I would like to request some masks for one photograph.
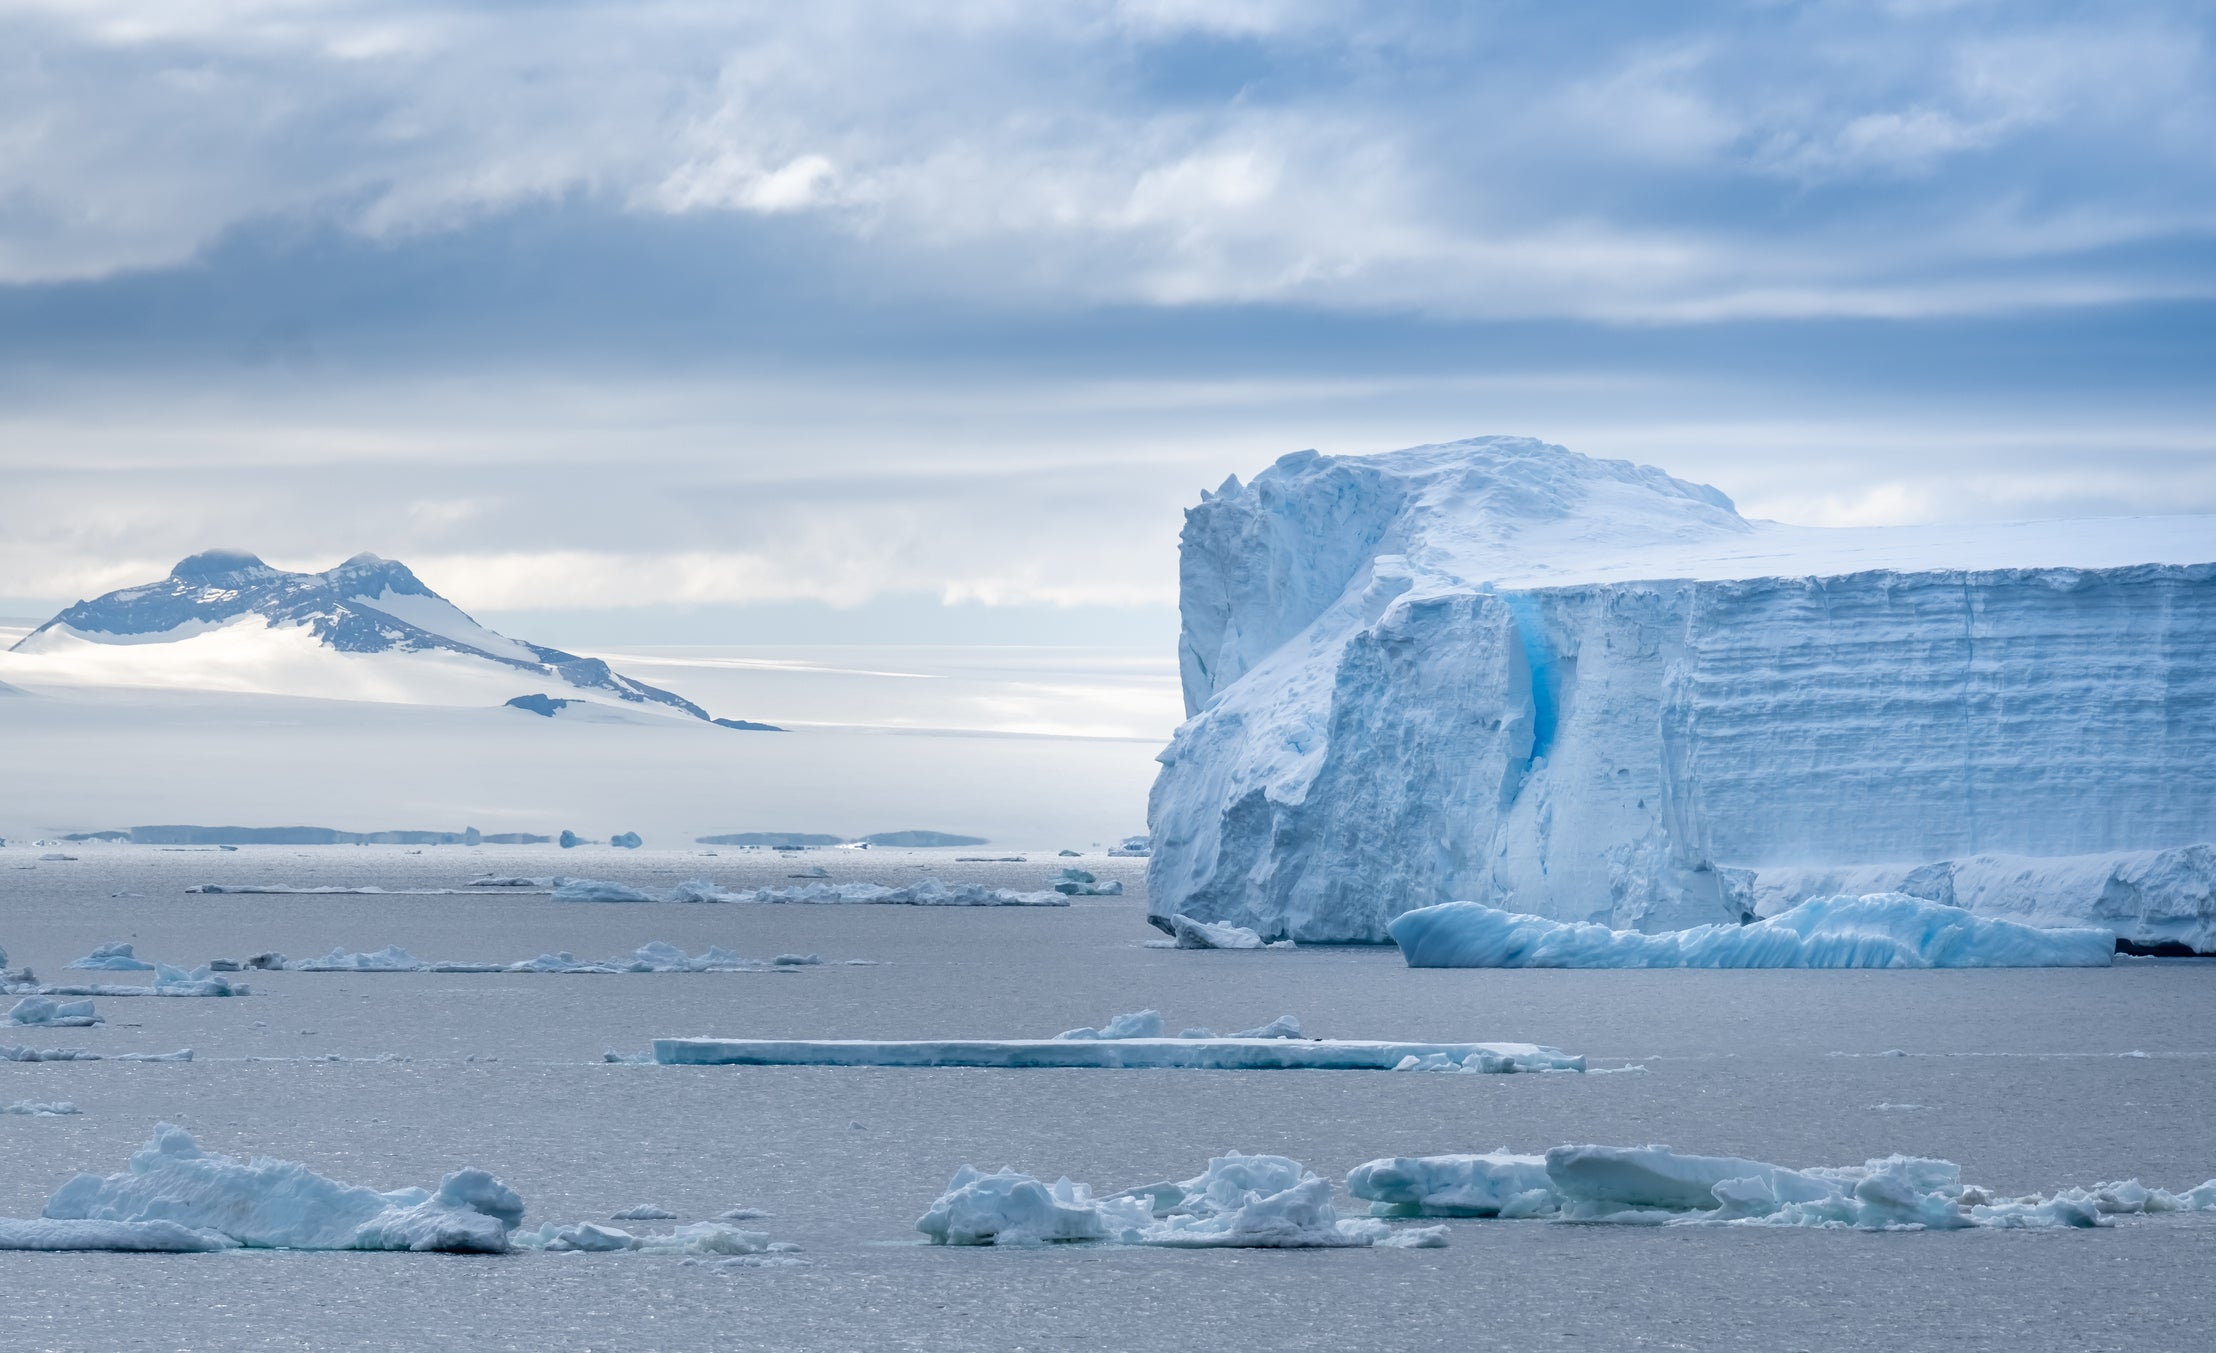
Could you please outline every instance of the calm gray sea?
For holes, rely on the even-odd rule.
[[[0,1215],[29,1216],[76,1169],[118,1170],[158,1118],[187,1124],[210,1149],[294,1158],[345,1180],[391,1188],[480,1164],[519,1189],[537,1221],[595,1219],[646,1202],[697,1220],[738,1204],[767,1209],[762,1229],[806,1247],[807,1267],[736,1270],[652,1256],[433,1256],[247,1253],[195,1256],[0,1254],[0,1348],[963,1349],[2205,1349],[2216,1326],[2216,1221],[2160,1218],[2095,1232],[1910,1234],[1456,1222],[1448,1250],[1297,1253],[933,1249],[916,1244],[911,1224],[964,1161],[1118,1186],[1194,1173],[1225,1148],[1284,1153],[1332,1176],[1377,1155],[1650,1141],[1795,1165],[1844,1164],[1896,1151],[1951,1158],[1979,1183],[2022,1191],[2129,1176],[2176,1189],[2216,1175],[2216,964],[2137,960],[2101,972],[1409,972],[1390,949],[1187,954],[1145,948],[1140,861],[1085,861],[1134,885],[1132,897],[1047,910],[552,904],[543,897],[203,896],[182,891],[199,882],[447,886],[484,872],[584,874],[653,887],[700,875],[747,887],[820,862],[842,881],[939,877],[1032,888],[1063,861],[954,865],[951,852],[764,854],[363,848],[192,853],[85,847],[71,863],[0,849],[0,946],[50,979],[97,943],[124,938],[163,961],[401,946],[426,959],[521,959],[552,950],[608,956],[650,941],[883,961],[772,974],[613,977],[253,974],[243,1000],[103,1000],[104,1029],[9,1032],[4,1041],[117,1051],[195,1048],[193,1064],[0,1064],[0,1101],[72,1099],[80,1118],[0,1117]],[[1348,1037],[1536,1040],[1644,1071],[1579,1077],[1290,1073],[664,1068],[602,1063],[659,1035],[833,1037],[1038,1036],[1146,1006],[1223,1032],[1295,1012],[1313,1033]]]

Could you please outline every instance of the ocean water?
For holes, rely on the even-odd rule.
[[[182,891],[200,882],[453,887],[479,872],[588,874],[653,887],[700,874],[751,887],[819,861],[841,880],[961,879],[1033,888],[1064,861],[954,865],[951,852],[732,853],[343,848],[202,853],[85,847],[67,864],[0,849],[0,946],[50,979],[98,942],[124,938],[164,961],[401,946],[426,959],[520,959],[553,949],[610,956],[648,941],[880,961],[783,973],[615,976],[248,974],[257,994],[236,1000],[102,999],[106,1028],[10,1032],[7,1041],[108,1051],[196,1049],[193,1064],[0,1064],[0,1101],[72,1099],[79,1118],[0,1118],[0,1215],[29,1216],[75,1170],[116,1171],[159,1118],[186,1124],[210,1149],[294,1158],[339,1178],[389,1189],[479,1164],[520,1190],[537,1222],[597,1219],[642,1202],[697,1220],[738,1204],[772,1213],[753,1225],[806,1247],[804,1268],[738,1268],[637,1255],[426,1256],[254,1253],[184,1256],[0,1254],[0,1347],[11,1349],[445,1348],[766,1349],[1319,1348],[2196,1349],[2216,1320],[2216,1222],[2200,1217],[2130,1221],[2097,1232],[1901,1234],[1454,1221],[1448,1250],[1300,1252],[937,1249],[918,1244],[912,1224],[963,1162],[1118,1186],[1192,1174],[1224,1149],[1286,1153],[1333,1177],[1370,1157],[1593,1141],[1741,1155],[1792,1165],[1846,1164],[1896,1151],[1950,1158],[1991,1188],[2021,1192],[2130,1176],[2177,1189],[2216,1175],[2216,964],[2138,960],[2095,972],[1409,972],[1390,949],[1191,954],[1145,948],[1141,861],[1083,861],[1133,884],[1133,896],[1041,910],[555,904],[540,896],[209,896]],[[1145,1006],[1222,1032],[1293,1012],[1317,1035],[1543,1041],[1637,1072],[1581,1076],[652,1067],[601,1062],[657,1036],[1039,1036]]]

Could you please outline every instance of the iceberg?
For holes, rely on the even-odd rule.
[[[1168,930],[1177,915],[1303,941],[1382,942],[1400,912],[1461,899],[1544,918],[1651,932],[1774,915],[1815,897],[1897,891],[2037,925],[2106,926],[2128,944],[2216,950],[2215,719],[2186,715],[2216,706],[2216,518],[2196,517],[1932,527],[1804,528],[1743,519],[1724,493],[1627,462],[1590,459],[1533,439],[1492,437],[1375,456],[1288,455],[1245,486],[1233,480],[1188,511],[1181,542],[1179,659],[1188,717],[1164,752],[1149,804],[1151,918]],[[1864,868],[1883,876],[1843,887],[1833,877]]]
[[[1584,1071],[1584,1057],[1541,1045],[1510,1043],[1413,1043],[1273,1037],[1231,1038],[1096,1037],[1014,1040],[910,1040],[906,1041],[667,1038],[653,1040],[654,1061],[663,1065],[795,1065],[926,1068],[947,1067],[1254,1070],[1393,1070],[1409,1059],[1437,1056],[1496,1072]]]
[[[1064,868],[1048,879],[1048,886],[1054,891],[1069,896],[1122,896],[1124,889],[1122,881],[1114,880],[1102,883],[1090,872],[1074,868]]]
[[[757,971],[772,966],[749,961],[729,949],[714,945],[694,956],[673,945],[655,940],[639,947],[628,957],[585,961],[568,952],[550,953],[515,962],[425,961],[396,946],[369,953],[352,953],[337,949],[322,957],[285,963],[287,970],[305,972],[484,974],[495,973],[582,974],[656,974]]]
[[[1488,1217],[1670,1225],[1707,1224],[1840,1227],[1871,1230],[2092,1227],[2107,1225],[2114,1216],[2216,1210],[2216,1178],[2179,1194],[2122,1180],[2034,1195],[2006,1196],[1962,1182],[1960,1167],[1949,1161],[1895,1155],[1851,1167],[1795,1169],[1740,1158],[1688,1155],[1663,1146],[1625,1147],[1568,1144],[1537,1156],[1496,1153],[1375,1160],[1350,1171],[1346,1187],[1378,1216]]]
[[[1258,950],[1267,947],[1261,936],[1254,930],[1234,925],[1203,922],[1180,913],[1169,918],[1175,949],[1194,949]]]
[[[138,1253],[203,1253],[238,1248],[238,1242],[218,1233],[165,1220],[113,1221],[0,1218],[0,1251],[96,1251]]]
[[[2040,929],[1898,894],[1807,901],[1779,916],[1742,925],[1718,924],[1653,934],[1512,913],[1475,903],[1448,903],[1403,913],[1387,926],[1410,968],[1953,968],[2106,967],[2114,959],[2115,935],[2106,929]]]
[[[616,903],[645,903],[661,900],[647,893],[621,884],[591,879],[565,879],[552,889],[551,900],[557,902]]]
[[[609,1253],[618,1252],[736,1256],[798,1251],[799,1246],[770,1240],[769,1235],[715,1222],[694,1223],[666,1233],[639,1235],[620,1229],[587,1222],[567,1225],[546,1224],[534,1231],[519,1233],[512,1238],[516,1247],[551,1252]]]
[[[342,1183],[293,1162],[262,1158],[245,1161],[203,1151],[183,1128],[163,1122],[124,1172],[104,1177],[80,1173],[52,1195],[43,1214],[47,1220],[133,1228],[123,1238],[150,1228],[181,1227],[220,1238],[225,1246],[314,1250],[396,1250],[502,1254],[524,1211],[522,1199],[486,1171],[466,1168],[447,1175],[436,1190],[412,1188],[383,1192]],[[141,1243],[98,1248],[160,1248]],[[0,1220],[0,1227],[25,1224]]]
[[[915,1226],[931,1243],[957,1245],[1023,1245],[1091,1241],[1173,1248],[1264,1248],[1439,1247],[1448,1243],[1444,1227],[1395,1229],[1372,1219],[1339,1219],[1332,1205],[1332,1184],[1285,1157],[1233,1153],[1212,1159],[1203,1174],[1183,1182],[1154,1184],[1103,1197],[1065,1177],[1050,1185],[1007,1168],[989,1175],[965,1164]]]
[[[1098,1029],[1086,1027],[1065,1031],[1055,1036],[1058,1040],[1095,1040],[1108,1039],[1161,1038],[1164,1025],[1163,1018],[1159,1011],[1149,1010],[1119,1014]]]
[[[1068,906],[1068,897],[1054,891],[1021,892],[965,883],[947,884],[929,876],[899,887],[861,883],[841,884],[809,883],[799,887],[726,891],[710,880],[698,879],[683,882],[659,900],[692,903],[950,906]],[[615,885],[595,884],[591,887],[613,889],[625,896],[565,896],[557,889],[555,901],[650,901],[658,899]],[[828,872],[818,869],[794,878],[818,878]]]
[[[0,1107],[0,1114],[19,1116],[46,1117],[75,1116],[82,1112],[74,1103],[66,1101],[45,1102],[25,1100],[12,1102]]]
[[[135,956],[132,943],[118,941],[103,944],[95,948],[90,954],[72,961],[65,966],[73,970],[121,971],[153,971],[156,965]],[[4,955],[0,955],[0,963],[4,963]]]
[[[53,1028],[70,1027],[91,1027],[106,1022],[96,1013],[93,1000],[59,1001],[44,995],[23,996],[9,1011],[4,1022],[11,1025]]]

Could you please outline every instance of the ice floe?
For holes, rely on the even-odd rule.
[[[336,949],[322,957],[286,962],[286,970],[302,972],[422,973],[655,974],[764,971],[782,967],[821,965],[821,957],[784,955],[767,963],[748,960],[731,950],[714,945],[694,956],[667,942],[653,941],[639,947],[629,956],[601,960],[581,959],[564,950],[514,962],[425,961],[396,946],[362,954]]]
[[[512,1239],[516,1247],[559,1253],[637,1252],[705,1256],[745,1256],[799,1251],[799,1245],[771,1241],[768,1235],[717,1222],[700,1222],[676,1228],[672,1232],[642,1235],[589,1222],[558,1225],[550,1222],[533,1231],[517,1233]]]
[[[316,1250],[393,1250],[504,1253],[525,1209],[515,1192],[481,1169],[463,1169],[447,1175],[436,1190],[413,1188],[382,1192],[333,1180],[297,1163],[258,1157],[246,1162],[202,1150],[184,1129],[163,1122],[122,1172],[104,1177],[81,1173],[60,1188],[45,1205],[46,1221],[82,1223],[57,1235],[63,1243],[35,1247],[76,1249],[273,1248]],[[22,1238],[37,1238],[37,1224],[10,1219],[0,1226]]]
[[[92,1000],[58,1001],[46,995],[23,996],[9,1011],[3,1022],[11,1025],[53,1028],[70,1027],[91,1027],[105,1022],[104,1018],[98,1015]]]
[[[0,1107],[0,1115],[43,1117],[77,1116],[82,1112],[72,1101],[43,1102],[24,1100],[12,1102]]]
[[[692,880],[678,886],[662,900],[685,902],[840,905],[967,906],[1068,906],[1069,897],[1054,891],[1021,892],[968,883],[947,884],[932,876],[899,887],[862,883],[837,884],[813,882],[797,887],[725,891],[709,880]],[[637,898],[567,898],[557,889],[556,900],[653,900],[642,895]]]
[[[1851,1167],[1795,1169],[1738,1158],[1688,1155],[1663,1146],[1627,1147],[1569,1145],[1535,1156],[1507,1153],[1381,1159],[1356,1167],[1347,1178],[1348,1192],[1371,1202],[1373,1215],[1529,1218],[1658,1225],[1727,1224],[1882,1229],[2045,1228],[2100,1226],[2116,1215],[2216,1210],[2216,1178],[2182,1193],[2147,1188],[2134,1179],[2013,1197],[1963,1183],[1959,1165],[1941,1160],[1895,1155]]]
[[[608,881],[585,879],[565,879],[552,889],[550,896],[554,902],[611,903],[644,903],[663,900],[637,889]]]
[[[2114,932],[2091,928],[2039,929],[1896,893],[1812,900],[1774,917],[1742,925],[1718,924],[1653,934],[1513,913],[1471,902],[1446,903],[1403,913],[1386,926],[1410,967],[1637,968],[1962,968],[2108,966],[2114,952]]]
[[[401,888],[391,889],[373,886],[300,885],[279,883],[250,885],[234,884],[205,884],[189,886],[182,891],[188,894],[230,895],[270,895],[456,896],[469,895],[472,890],[465,888]]]
[[[1163,1018],[1159,1011],[1150,1009],[1119,1014],[1097,1029],[1089,1026],[1065,1031],[1055,1036],[1059,1040],[1080,1040],[1158,1038],[1163,1036]]]
[[[156,964],[135,956],[133,944],[117,941],[100,945],[89,954],[72,961],[65,966],[73,970],[120,971],[154,971]]]
[[[1125,890],[1121,880],[1099,881],[1094,873],[1067,866],[1046,881],[1050,889],[1068,896],[1121,896]]]
[[[640,1204],[611,1214],[610,1220],[621,1221],[673,1220],[680,1214],[651,1204]]]
[[[1169,918],[1174,947],[1180,949],[1258,950],[1267,947],[1261,935],[1255,930],[1226,923],[1203,922],[1182,914]]]
[[[1097,1037],[1011,1040],[736,1040],[701,1038],[654,1039],[654,1059],[662,1065],[821,1065],[825,1066],[1281,1070],[1393,1070],[1408,1059],[1442,1055],[1464,1065],[1474,1058],[1485,1068],[1500,1072],[1583,1071],[1585,1058],[1540,1045],[1508,1043],[1414,1043],[1272,1037],[1229,1038]]]
[[[37,985],[28,989],[34,994],[45,996],[218,998],[251,995],[251,988],[218,973],[210,965],[187,971],[164,963],[152,964],[153,978],[150,984],[69,983]]]
[[[1001,1245],[1087,1241],[1180,1248],[1262,1248],[1435,1247],[1447,1244],[1445,1227],[1398,1229],[1372,1219],[1340,1219],[1332,1205],[1332,1184],[1285,1157],[1231,1153],[1211,1160],[1203,1174],[1185,1181],[1149,1185],[1102,1197],[1064,1177],[1051,1185],[1008,1168],[987,1175],[965,1164],[915,1226],[934,1244]]]

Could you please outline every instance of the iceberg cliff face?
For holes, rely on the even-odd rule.
[[[1411,908],[1465,898],[1556,919],[1652,930],[1767,915],[1836,890],[1840,869],[1876,870],[1884,888],[2047,922],[2098,922],[2134,939],[2216,949],[2216,854],[2182,849],[2211,837],[2216,801],[2216,518],[1827,530],[1745,521],[1716,490],[1526,439],[1489,438],[1374,457],[1287,456],[1245,488],[1232,481],[1189,512],[1182,545],[1182,670],[1189,718],[1166,751],[1150,804],[1152,909],[1312,941],[1382,941],[1389,919]],[[1985,856],[2027,857],[2003,887]],[[2156,869],[2120,857],[2169,851]]]

